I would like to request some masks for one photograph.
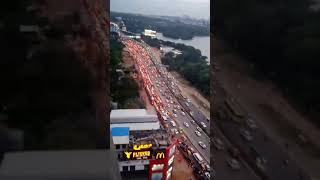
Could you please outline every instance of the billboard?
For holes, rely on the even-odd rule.
[[[141,144],[139,145],[134,145],[132,150],[130,150],[124,151],[124,157],[128,160],[134,160],[147,159],[151,159],[153,154],[152,151],[152,144]]]

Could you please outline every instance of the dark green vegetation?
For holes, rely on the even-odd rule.
[[[177,39],[191,39],[195,36],[208,36],[209,34],[209,27],[206,27],[186,24],[182,22],[176,21],[170,21],[165,19],[153,17],[143,16],[141,15],[124,13],[112,12],[111,15],[111,20],[116,22],[115,17],[122,17],[123,20],[126,25],[128,30],[132,32],[138,33],[142,33],[145,29],[151,29],[160,32],[162,32],[164,36]]]
[[[123,70],[123,75],[122,73],[118,73],[117,74],[116,69],[124,69],[121,67],[122,59],[122,55],[123,45],[115,39],[111,39],[110,42],[110,51],[111,73],[111,80],[110,85],[111,83],[110,89],[112,101],[118,103],[118,108],[127,109],[139,108],[143,108],[144,106],[139,97],[139,89],[138,85],[135,80],[131,77],[130,72],[129,70]],[[123,77],[121,78],[119,80],[119,77]]]
[[[55,34],[54,40],[47,36],[47,40],[39,40],[39,33],[23,33],[19,32],[19,24],[32,25],[50,25],[46,19],[40,19],[30,13],[25,12],[26,5],[27,1],[12,0],[5,3],[1,6],[1,10],[0,23],[4,24],[0,31],[0,46],[1,50],[0,67],[0,80],[1,84],[0,93],[0,113],[7,115],[6,119],[0,122],[0,126],[4,124],[12,128],[17,128],[24,131],[24,145],[25,149],[50,149],[81,148],[94,147],[94,140],[97,137],[88,135],[88,125],[86,124],[90,118],[95,117],[89,112],[93,112],[90,95],[92,84],[92,76],[88,69],[81,63],[79,58],[70,47],[67,47],[61,39],[66,32]]]
[[[182,75],[188,81],[202,92],[206,97],[210,97],[210,66],[207,64],[206,57],[201,55],[201,51],[193,47],[182,44],[177,44],[172,42],[164,41],[156,39],[145,38],[144,40],[151,46],[155,47],[159,47],[162,45],[169,46],[182,51],[182,54],[176,56],[171,52],[167,53],[162,59],[162,64],[169,65],[168,70],[172,70],[176,71]]]
[[[283,90],[285,94],[296,100],[301,107],[306,107],[302,110],[307,114],[317,118],[320,117],[320,54],[320,12],[310,10],[310,1],[306,0],[279,0],[275,1],[255,0],[220,0],[215,2],[215,21],[215,34],[218,38],[226,40],[232,46],[236,49],[251,62],[257,65],[267,77],[274,80]],[[316,122],[320,124],[318,120]]]

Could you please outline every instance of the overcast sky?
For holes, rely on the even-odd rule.
[[[196,18],[201,18],[210,19],[210,0],[110,0],[111,10],[112,11],[122,12],[135,13],[155,15],[181,16],[186,15]]]

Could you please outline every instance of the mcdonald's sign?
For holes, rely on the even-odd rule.
[[[164,152],[157,152],[156,155],[156,159],[164,159],[165,157],[165,156]]]

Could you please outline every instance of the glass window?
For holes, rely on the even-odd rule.
[[[130,166],[130,171],[135,171],[135,166]]]
[[[128,166],[123,166],[123,172],[127,172],[128,170]]]
[[[120,145],[116,145],[116,149],[120,149]]]

